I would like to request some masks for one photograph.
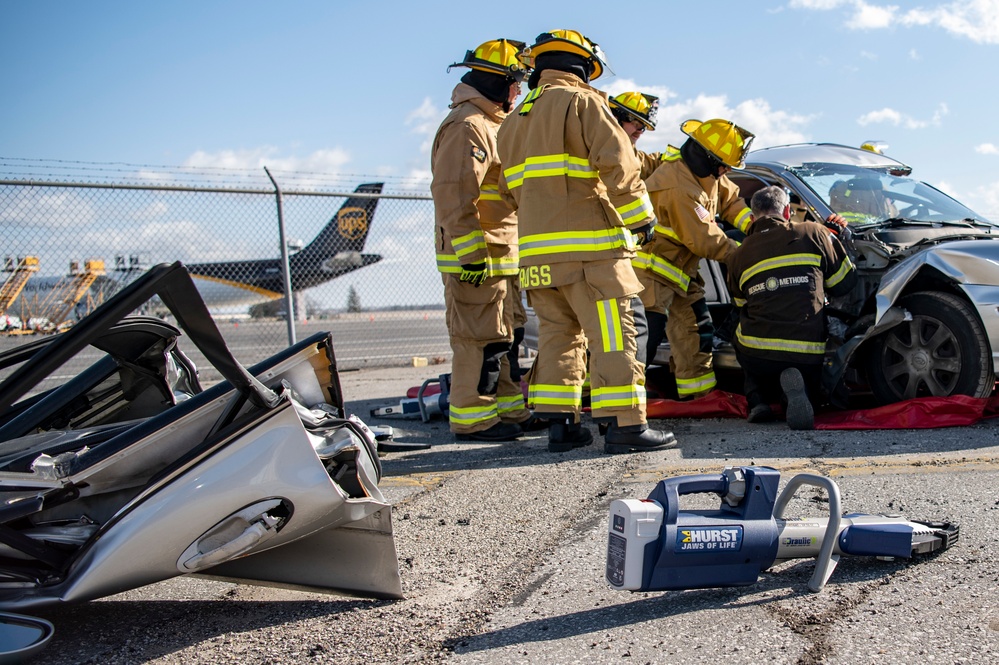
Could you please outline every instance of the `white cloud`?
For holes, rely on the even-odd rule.
[[[152,220],[161,218],[167,214],[169,210],[167,203],[161,200],[157,200],[141,208],[134,213],[134,218],[139,219]]]
[[[933,184],[936,188],[954,198],[957,200],[961,200],[960,190],[952,185],[949,181],[941,181]]]
[[[878,54],[867,51],[861,51],[860,56],[868,60],[874,61],[878,60]]]
[[[975,147],[975,152],[985,155],[999,155],[999,148],[995,144],[989,143],[984,143]]]
[[[186,262],[229,261],[234,257],[254,255],[253,248],[247,240],[248,236],[231,235],[225,236],[206,226],[187,219],[171,219],[162,221],[147,223],[137,227],[87,230],[75,242],[82,247],[100,247],[107,254],[139,254],[154,263],[164,260],[181,260]]]
[[[830,10],[848,3],[850,0],[791,0],[788,7],[795,8],[817,10]]]
[[[185,160],[184,167],[261,171],[265,165],[271,170],[309,172],[335,173],[350,161],[350,154],[341,148],[321,149],[305,156],[280,156],[278,148],[271,146],[263,146],[255,148],[238,150],[223,150],[212,153],[198,150]]]
[[[999,181],[978,187],[975,193],[975,199],[985,202],[977,211],[993,221],[999,221]]]
[[[429,154],[437,130],[449,111],[447,107],[442,109],[433,104],[430,98],[426,97],[419,107],[409,112],[406,117],[405,124],[412,127],[411,132],[425,137],[420,149],[422,153]]]
[[[883,29],[891,26],[899,7],[893,5],[883,6],[870,5],[862,0],[857,0],[853,2],[855,14],[846,21],[847,28],[864,30],[873,29]]]
[[[857,119],[857,123],[863,126],[885,123],[909,129],[920,129],[932,126],[940,126],[942,118],[948,114],[949,110],[946,104],[940,103],[930,120],[920,120],[894,109],[888,107],[866,113]]]
[[[648,86],[639,84],[632,79],[620,78],[615,78],[606,88],[602,88],[611,98],[624,92],[635,91],[659,97],[660,107],[669,100],[678,96],[677,94],[667,87],[654,85]]]
[[[917,50],[913,48],[914,49],[910,49],[909,54],[910,59],[916,61],[921,60],[921,57]]]
[[[939,28],[957,37],[965,38],[977,43],[990,44],[999,44],[999,3],[994,0],[968,0],[947,3],[929,8],[901,9],[899,5],[874,3],[863,0],[790,0],[788,7],[794,9],[825,11],[841,8],[849,12],[844,24],[850,29],[867,30],[919,26]]]
[[[0,221],[5,225],[21,227],[37,227],[53,229],[62,228],[82,228],[97,220],[97,211],[88,193],[84,190],[65,188],[44,188],[38,189],[30,188],[12,205],[3,207],[0,211]]]
[[[899,17],[899,24],[906,26],[937,26],[954,35],[967,38],[976,43],[999,44],[999,4],[994,0],[967,0],[963,2],[953,2],[931,9],[916,8],[905,13]]]
[[[680,130],[680,125],[687,119],[707,120],[713,118],[726,118],[755,134],[754,148],[806,141],[809,137],[803,130],[815,117],[773,109],[765,99],[749,99],[732,106],[725,95],[714,96],[703,93],[692,99],[679,100],[672,104],[660,105],[656,132],[647,132],[638,144],[638,148],[649,153],[662,150],[669,144],[679,147],[687,138]]]

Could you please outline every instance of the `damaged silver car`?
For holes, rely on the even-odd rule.
[[[849,231],[840,236],[858,271],[859,281],[852,293],[832,300],[828,309],[830,338],[823,381],[834,403],[845,407],[851,395],[871,393],[882,404],[923,396],[988,396],[996,384],[999,362],[999,227],[930,185],[911,178],[911,167],[875,151],[823,143],[771,147],[750,152],[744,169],[728,173],[746,200],[767,184],[782,186],[789,192],[797,220],[822,221],[835,212],[847,218]],[[723,265],[702,259],[700,266],[708,304],[717,329],[724,331],[734,306],[726,288]],[[732,345],[721,342],[714,350],[716,370],[739,369]],[[536,349],[537,321],[530,309],[525,344]],[[657,350],[656,363],[668,365],[670,353],[668,340]]]
[[[402,597],[389,508],[377,485],[382,475],[374,436],[361,420],[345,414],[331,335],[317,334],[248,369],[236,362],[182,264],[155,266],[67,332],[0,353],[0,465],[0,610],[24,611],[50,604],[91,600],[188,573],[231,581],[382,598]],[[206,389],[200,385],[196,368],[179,346],[182,330],[226,380]],[[175,315],[178,328],[156,318],[127,316],[155,294]],[[62,377],[67,359],[91,356],[90,366],[72,377]]]

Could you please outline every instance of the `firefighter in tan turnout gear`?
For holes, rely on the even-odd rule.
[[[520,233],[520,281],[539,320],[539,351],[532,373],[529,396],[537,415],[550,418],[549,450],[557,452],[589,444],[593,435],[580,425],[581,399],[589,344],[592,417],[598,422],[608,423],[604,452],[619,453],[675,446],[673,434],[648,428],[646,420],[644,368],[637,356],[639,331],[644,332],[644,315],[638,295],[641,287],[630,264],[637,243],[649,235],[654,219],[633,146],[610,112],[606,95],[587,84],[601,75],[606,65],[596,44],[574,30],[556,30],[541,34],[530,49],[534,70],[529,81],[530,93],[498,131],[505,187],[518,209]]]
[[[499,38],[484,43],[453,65],[470,68],[453,91],[451,110],[439,128],[432,147],[432,192],[436,218],[435,241],[437,264],[444,283],[447,323],[453,354],[449,411],[450,427],[458,440],[508,441],[517,438],[523,430],[547,427],[547,423],[533,418],[525,405],[519,382],[511,379],[508,355],[513,343],[516,311],[523,313],[516,284],[518,267],[516,213],[501,198],[498,186],[501,170],[496,147],[496,133],[520,92],[520,84],[527,71],[521,59],[524,43]]]
[[[646,153],[637,149],[637,140],[647,131],[655,131],[658,108],[658,97],[640,92],[626,92],[610,98],[609,102],[612,113],[636,147],[636,153],[641,165],[640,175],[643,180],[647,179],[659,165],[665,153]]]
[[[680,128],[689,137],[678,150],[664,153],[660,164],[646,182],[658,219],[654,241],[640,251],[634,263],[645,289],[642,299],[647,311],[649,334],[645,360],[650,365],[665,332],[671,347],[671,359],[679,397],[685,399],[700,397],[715,388],[716,380],[712,364],[712,344],[714,329],[704,296],[703,280],[698,274],[699,260],[703,257],[724,262],[737,245],[714,220],[717,215],[745,234],[751,223],[751,214],[737,187],[726,175],[732,168],[740,168],[754,135],[729,121],[716,119],[704,122],[688,119]]]

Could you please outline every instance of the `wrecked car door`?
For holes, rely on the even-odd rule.
[[[0,368],[16,367],[0,384],[0,608],[15,609],[97,598],[183,574],[213,575],[231,580],[379,597],[401,597],[389,508],[377,486],[381,472],[373,436],[361,420],[345,417],[331,336],[322,332],[247,370],[233,359],[182,265],[157,266],[53,342],[2,354]],[[166,324],[122,318],[154,293],[170,306],[183,330],[227,380],[202,391],[193,366],[177,348],[177,330]],[[104,351],[90,367],[57,386],[37,391],[71,355],[88,348]]]

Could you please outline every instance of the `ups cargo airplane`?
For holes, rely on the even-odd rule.
[[[296,292],[321,284],[339,276],[381,260],[383,256],[362,253],[378,201],[378,198],[350,197],[322,231],[306,246],[289,257],[292,290]],[[280,258],[191,264],[187,267],[206,303],[211,309],[256,304],[283,297],[283,278]],[[354,192],[376,194],[382,191],[383,183],[360,184]]]
[[[310,243],[289,257],[292,289],[297,293],[381,260],[382,255],[362,253],[378,201],[371,197],[350,197]],[[246,307],[283,297],[283,280],[280,258],[186,264],[204,300],[212,310]],[[44,316],[38,305],[52,299],[51,295],[60,283],[66,283],[67,278],[32,278],[27,281],[21,295],[22,302],[15,302],[6,312],[12,316],[23,311],[31,312],[33,316]],[[122,263],[107,275],[97,277],[90,288],[91,294],[102,300],[146,269],[135,262],[128,264]],[[354,193],[377,194],[382,191],[383,183],[359,184]],[[175,257],[157,257],[166,260]]]

